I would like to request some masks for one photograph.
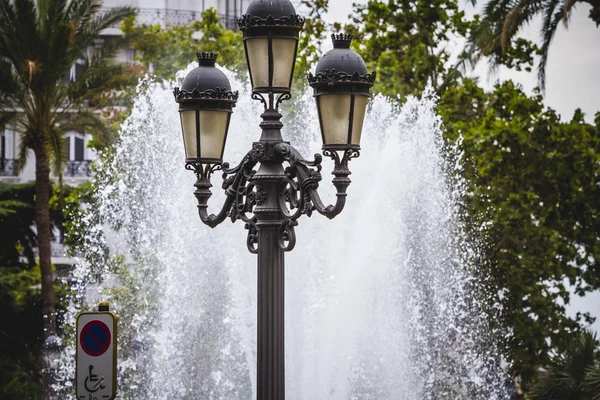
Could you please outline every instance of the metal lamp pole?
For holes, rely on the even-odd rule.
[[[175,99],[179,104],[186,155],[186,169],[193,171],[197,177],[195,194],[200,218],[208,226],[215,227],[227,218],[243,221],[248,232],[247,245],[250,252],[258,255],[257,400],[285,400],[284,317],[284,253],[293,249],[296,243],[295,228],[301,215],[311,216],[314,210],[330,219],[339,214],[344,206],[350,181],[348,164],[351,159],[359,156],[361,131],[369,95],[369,89],[374,83],[375,73],[368,73],[361,57],[350,48],[352,37],[348,35],[332,35],[335,48],[323,56],[317,66],[315,75],[309,74],[309,83],[314,89],[323,140],[323,154],[334,161],[333,182],[337,192],[335,205],[325,205],[318,194],[322,156],[316,153],[313,160],[305,160],[298,151],[282,138],[279,104],[289,98],[299,31],[304,21],[297,16],[289,0],[252,1],[239,24],[243,32],[247,58],[253,89],[252,98],[261,101],[264,106],[261,125],[261,136],[236,167],[222,161],[230,118],[238,96],[238,92],[233,92],[225,75],[215,67],[217,54],[198,53],[199,66],[187,75],[180,88],[174,90]],[[208,214],[208,201],[211,196],[211,175],[217,171],[221,171],[226,198],[218,214]]]

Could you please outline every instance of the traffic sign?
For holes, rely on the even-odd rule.
[[[111,335],[110,330],[106,324],[99,320],[92,320],[83,327],[80,334],[80,342],[82,348],[86,354],[95,357],[100,356],[106,352],[109,348],[111,343]]]
[[[77,318],[76,377],[76,395],[78,400],[111,400],[115,398],[116,392],[117,332],[117,318],[113,313],[106,311],[80,313]],[[106,306],[99,309],[107,309]]]

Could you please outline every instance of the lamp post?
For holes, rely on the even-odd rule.
[[[198,53],[199,66],[187,75],[180,88],[174,88],[175,99],[179,106],[186,156],[186,168],[196,173],[195,193],[200,219],[208,226],[215,227],[229,217],[233,222],[241,219],[248,231],[247,246],[250,252],[258,255],[257,400],[285,400],[284,351],[284,253],[293,249],[296,243],[294,228],[302,215],[311,216],[314,211],[333,219],[344,207],[350,172],[348,166],[350,160],[359,156],[361,131],[370,89],[375,79],[375,73],[368,73],[363,59],[349,47],[353,36],[340,34],[332,35],[334,48],[322,57],[317,66],[315,75],[309,74],[308,81],[314,89],[323,141],[323,154],[334,160],[333,183],[337,191],[335,205],[325,205],[318,194],[322,156],[316,153],[313,160],[307,160],[281,136],[280,103],[291,98],[290,92],[299,34],[305,20],[298,16],[289,0],[252,0],[246,14],[237,22],[244,35],[244,45],[253,89],[252,98],[261,101],[264,106],[261,125],[261,136],[236,167],[222,162],[230,117],[239,93],[233,92],[225,75],[215,67],[216,54]],[[207,209],[211,191],[211,175],[221,170],[226,198],[218,214],[209,214]]]

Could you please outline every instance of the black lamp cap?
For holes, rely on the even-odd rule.
[[[198,60],[199,66],[188,73],[182,82],[181,89],[190,92],[196,90],[200,92],[208,90],[213,90],[217,88],[225,88],[229,90],[231,89],[230,83],[228,79],[222,71],[215,67],[216,58],[216,54],[212,53],[198,53]]]
[[[304,24],[305,19],[297,15],[294,7],[290,0],[252,0],[248,6],[246,13],[238,21],[239,29],[244,32],[246,38],[249,30],[254,31],[258,30],[262,34],[265,28],[278,28],[284,31],[290,31],[294,33],[287,35],[280,33],[276,36],[288,36],[297,37],[299,31]]]
[[[321,57],[316,67],[315,74],[309,73],[308,78],[309,84],[319,93],[345,92],[348,91],[359,93],[368,93],[369,88],[375,83],[376,72],[368,73],[366,64],[360,55],[349,47],[354,36],[347,34],[332,34],[331,37],[333,42],[334,48]]]
[[[174,94],[176,102],[180,103],[180,107],[187,107],[186,105],[200,104],[198,100],[202,101],[206,100],[230,103],[229,105],[220,105],[217,107],[224,107],[230,110],[233,104],[237,101],[239,94],[237,91],[233,92],[229,81],[225,74],[219,69],[215,67],[217,57],[217,53],[209,53],[203,52],[197,53],[198,63],[198,67],[189,72],[183,81],[180,88],[174,88]]]
[[[271,16],[276,19],[283,17],[288,17],[297,14],[294,7],[290,0],[253,0],[249,3],[246,14],[253,17],[257,17],[265,19]]]
[[[316,68],[316,73],[322,72],[326,70],[334,70],[338,72],[343,72],[350,75],[357,73],[360,75],[367,73],[367,68],[365,63],[360,55],[350,48],[350,46],[352,39],[352,35],[342,34],[332,34],[331,37],[333,42],[334,48],[322,56],[319,61]]]

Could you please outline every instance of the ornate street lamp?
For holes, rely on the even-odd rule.
[[[238,97],[238,92],[232,92],[229,81],[222,71],[215,67],[217,54],[211,53],[197,53],[199,67],[191,71],[183,80],[181,89],[176,88],[174,92],[175,98],[178,102],[186,155],[186,163],[221,164],[231,115]]]
[[[252,0],[239,24],[244,33],[245,49],[253,87],[253,98],[261,101],[264,106],[261,137],[235,168],[221,161],[228,123],[210,122],[203,125],[203,111],[230,113],[238,93],[232,93],[228,84],[212,65],[202,65],[207,56],[199,58],[200,67],[192,71],[185,79],[181,90],[175,87],[174,94],[180,108],[186,155],[186,168],[194,171],[197,177],[195,195],[198,201],[199,216],[206,225],[214,227],[227,219],[243,221],[248,232],[247,245],[250,252],[258,255],[257,400],[285,400],[284,349],[284,252],[292,250],[297,242],[294,229],[302,215],[311,216],[314,210],[332,219],[342,211],[350,182],[348,164],[351,159],[359,156],[360,137],[370,88],[375,80],[375,73],[368,74],[363,60],[350,47],[351,35],[334,35],[334,49],[326,54],[318,64],[315,76],[309,74],[309,82],[315,91],[323,140],[323,153],[334,160],[333,183],[337,190],[335,205],[324,205],[317,191],[321,177],[322,156],[316,153],[312,161],[307,160],[281,136],[281,115],[278,110],[280,102],[290,98],[290,89],[299,31],[305,21],[297,16],[289,0]],[[219,212],[211,215],[207,211],[211,185],[211,174],[221,169],[226,198]],[[224,94],[217,99],[213,93],[217,88]],[[220,140],[206,141],[207,135]]]

